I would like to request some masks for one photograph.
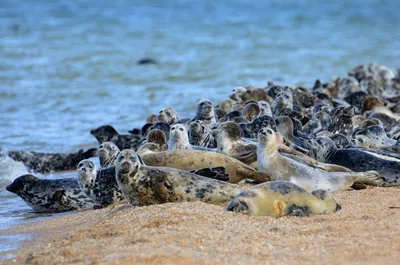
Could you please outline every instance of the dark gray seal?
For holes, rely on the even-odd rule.
[[[196,108],[196,115],[193,120],[199,120],[203,121],[207,124],[210,125],[216,123],[216,121],[214,109],[212,102],[208,100],[202,100],[198,102]]]
[[[373,170],[379,172],[383,180],[383,186],[400,186],[400,160],[396,158],[372,152],[367,149],[355,148],[337,149],[333,141],[328,137],[318,137],[311,141],[310,154],[313,158],[321,162],[334,164],[343,166],[357,172],[361,172]]]
[[[54,213],[70,211],[82,209],[94,209],[102,207],[86,195],[80,188],[77,180],[72,178],[56,179],[41,179],[29,174],[18,177],[10,185],[6,187],[7,191],[14,193],[20,197],[34,210],[41,213]]]
[[[120,150],[127,149],[132,149],[137,150],[137,149],[140,145],[141,141],[141,137],[138,135],[131,135],[133,134],[126,135],[122,135],[117,132],[112,126],[108,125],[104,125],[90,131],[90,132],[97,140],[100,145],[104,142],[113,142]]]
[[[330,123],[328,127],[329,132],[336,134],[340,133],[346,136],[346,137],[350,137],[353,131],[353,125],[352,118],[355,114],[356,116],[355,109],[353,106],[343,107],[345,106],[341,106],[334,108],[330,113]]]
[[[78,181],[81,188],[89,197],[104,207],[114,202],[123,200],[124,198],[120,190],[116,181],[115,174],[115,168],[116,167],[112,166],[98,170],[93,162],[89,160],[82,160],[78,165],[77,169],[78,171]]]
[[[116,158],[120,151],[120,150],[114,143],[110,142],[103,142],[99,147],[98,152],[100,163],[100,165],[102,168],[112,166],[114,165],[114,162]]]
[[[29,151],[9,151],[8,156],[14,160],[22,162],[29,170],[39,173],[47,173],[74,170],[79,162],[84,159],[97,156],[97,148],[92,148],[85,151],[82,149],[75,153],[48,153]]]
[[[203,147],[210,148],[216,148],[216,142],[212,134],[212,130],[211,129],[205,122],[200,120],[196,120],[189,123],[190,128],[189,131],[189,136],[190,144]]]
[[[274,119],[270,116],[264,115],[266,116],[262,116],[258,117],[251,122],[249,123],[239,123],[238,125],[241,131],[242,135],[242,137],[256,139],[259,131],[260,130],[265,127],[269,126],[275,130],[276,132],[276,124]]]

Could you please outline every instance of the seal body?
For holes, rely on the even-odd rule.
[[[90,131],[91,134],[96,138],[100,145],[104,142],[113,142],[120,150],[127,149],[131,148],[136,150],[140,145],[141,141],[141,136],[137,135],[131,135],[133,134],[125,135],[119,134],[112,126],[108,125],[104,125]]]
[[[120,151],[120,150],[114,143],[110,142],[103,142],[99,147],[98,151],[100,163],[101,167],[108,167],[114,165],[114,162],[116,158]]]
[[[212,134],[212,132],[210,128],[205,122],[200,120],[196,120],[189,123],[190,128],[189,131],[189,140],[192,145],[209,148],[216,148],[216,142]]]
[[[355,182],[364,182],[369,184],[378,185],[383,182],[379,178],[379,173],[375,171],[362,172],[358,173],[350,172],[326,172],[310,164],[285,156],[280,155],[278,151],[278,145],[282,143],[280,135],[275,133],[271,128],[264,128],[259,133],[259,143],[257,148],[258,164],[259,170],[263,172],[269,172],[273,175],[275,180],[288,180],[300,186],[308,191],[323,190],[332,192],[349,189]]]
[[[119,188],[115,177],[116,175],[114,166],[103,168],[98,170],[93,162],[89,160],[82,160],[78,165],[77,169],[78,171],[78,181],[81,188],[86,194],[88,196],[95,201],[103,206],[106,206],[114,202],[119,201],[124,199],[124,198]]]
[[[34,210],[41,213],[54,213],[70,211],[81,209],[91,209],[100,208],[101,206],[86,195],[80,188],[77,180],[72,178],[56,179],[40,179],[32,175],[28,174],[15,179],[6,189],[10,192],[14,193],[20,197]]]
[[[162,152],[151,152],[151,150],[146,150],[146,152],[140,153],[140,155],[144,163],[149,166],[166,167],[188,170],[193,170],[207,168],[223,167],[229,175],[229,183],[237,183],[244,179],[252,179],[258,182],[270,181],[271,175],[267,173],[258,172],[253,168],[241,162],[234,158],[223,155],[218,153],[193,150],[178,150]]]
[[[96,156],[97,149],[93,148],[86,151],[82,149],[75,153],[47,153],[28,151],[9,151],[8,156],[14,160],[22,162],[29,170],[39,173],[45,173],[65,171],[74,170],[80,161],[91,157]]]
[[[239,212],[245,214],[257,216],[266,216],[279,217],[288,215],[301,216],[307,216],[330,213],[341,209],[341,206],[333,199],[332,195],[324,191],[315,191],[311,194],[302,188],[288,181],[273,181],[257,185],[248,190],[241,191],[227,206],[227,211]]]
[[[386,155],[385,152],[377,153],[372,149],[348,148],[338,150],[330,138],[324,137],[318,137],[312,141],[310,151],[310,155],[319,161],[324,162],[331,163],[343,166],[357,172],[372,170],[378,171],[383,181],[382,185],[387,186],[400,186],[400,158]]]
[[[126,199],[134,206],[141,206],[174,202],[193,201],[200,201],[213,204],[224,205],[231,200],[240,189],[238,186],[224,182],[203,177],[182,170],[163,167],[152,167],[141,165],[135,153],[131,150],[124,150],[119,155],[115,164],[116,170],[116,178],[119,186]]]

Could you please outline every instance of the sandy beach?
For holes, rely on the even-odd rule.
[[[198,264],[317,264],[323,263],[338,264],[394,264],[400,260],[400,205],[399,196],[400,188],[370,188],[366,190],[338,192],[335,197],[344,209],[336,213],[321,216],[272,218],[268,217],[254,217],[224,211],[221,207],[198,202],[173,204],[155,205],[148,207],[132,207],[124,203],[97,210],[85,211],[57,217],[3,231],[2,234],[35,234],[34,238],[26,242],[24,246],[13,253],[17,257],[2,262],[6,264]]]

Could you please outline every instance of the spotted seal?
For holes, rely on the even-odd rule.
[[[220,181],[207,178],[182,170],[165,167],[155,167],[142,165],[136,153],[132,150],[123,150],[117,158],[115,165],[117,182],[123,194],[130,204],[134,206],[143,206],[157,204],[188,201],[200,201],[213,204],[224,205],[232,199],[240,190],[239,186],[225,182]]]
[[[341,106],[333,109],[330,113],[330,123],[328,127],[328,129],[331,133],[335,134],[340,133],[346,136],[347,137],[351,136],[353,129],[352,117],[355,115],[355,110],[353,106],[343,107],[345,106]]]
[[[365,182],[366,184],[377,185],[381,184],[382,182],[379,178],[379,173],[375,171],[362,172],[358,173],[346,172],[327,172],[305,163],[286,156],[282,156],[278,151],[279,146],[282,142],[281,136],[273,131],[272,129],[267,127],[259,131],[257,151],[258,167],[261,172],[269,172],[273,175],[275,180],[289,180],[310,192],[319,189],[332,192],[349,189],[355,182]]]
[[[104,142],[113,142],[120,150],[127,149],[131,148],[136,150],[140,145],[141,139],[142,138],[138,135],[131,134],[125,135],[119,134],[112,126],[108,125],[104,125],[90,131],[90,132],[97,140],[100,145]]]
[[[258,172],[253,168],[231,157],[226,156],[222,154],[211,152],[207,152],[195,150],[179,150],[159,152],[159,146],[149,143],[140,148],[138,152],[144,163],[149,166],[169,167],[186,170],[188,171],[206,168],[210,168],[223,167],[229,175],[229,183],[237,183],[245,179],[251,179],[260,182],[264,182],[270,180],[270,174]]]
[[[9,157],[16,161],[20,161],[31,171],[39,173],[47,173],[65,171],[74,170],[79,162],[84,159],[97,156],[97,148],[92,148],[85,151],[82,149],[75,153],[48,153],[29,151],[8,151],[7,153]]]
[[[120,151],[120,150],[114,143],[110,142],[104,142],[99,146],[98,151],[100,166],[103,168],[111,166],[113,166],[116,158]]]
[[[199,120],[203,121],[208,125],[216,123],[216,121],[214,109],[212,102],[208,100],[202,100],[198,102],[196,108],[196,115],[193,120]]]
[[[292,110],[293,108],[293,96],[291,92],[287,91],[281,91],[281,92],[277,94],[276,98],[274,100],[272,108],[273,116],[276,117],[280,116],[285,109]]]
[[[215,115],[217,120],[221,119],[223,117],[228,113],[232,111],[233,111],[233,109],[235,104],[233,100],[229,99],[228,100],[224,100],[219,103],[216,107],[214,111],[215,111]]]
[[[366,136],[362,135],[356,135],[350,140],[350,144],[353,146],[358,146],[370,148],[376,148],[376,145],[372,142],[373,141]]]
[[[369,149],[350,148],[342,149],[337,149],[332,140],[327,137],[318,137],[312,140],[310,150],[310,155],[319,161],[329,163],[331,163],[344,166],[355,171],[366,171],[373,170],[378,171],[383,179],[383,186],[396,186],[400,185],[400,159],[389,156],[383,153],[379,154],[369,150]]]
[[[78,175],[78,182],[82,190],[92,199],[103,206],[106,206],[114,202],[123,200],[124,198],[119,188],[115,178],[116,174],[114,165],[106,168],[97,169],[95,164],[90,160],[81,160],[77,167]]]
[[[350,142],[346,136],[342,134],[339,133],[328,136],[334,141],[334,142],[337,148],[341,149],[346,147],[350,145]]]
[[[177,112],[174,109],[170,108],[163,108],[159,113],[157,116],[157,121],[159,122],[163,122],[168,124],[171,125],[175,123],[179,120],[179,116]]]
[[[143,138],[146,138],[150,131],[157,129],[163,131],[167,139],[169,138],[170,126],[170,125],[164,122],[156,122],[158,123],[151,124],[149,123],[144,125],[141,130],[141,134]]]
[[[355,135],[362,135],[366,136],[373,141],[374,144],[378,147],[393,146],[398,144],[398,141],[395,140],[388,137],[387,136],[385,131],[381,126],[377,125],[373,126],[370,126],[364,129],[355,132]]]
[[[211,151],[215,151],[215,150],[204,147],[192,145],[190,144],[189,139],[188,133],[185,126],[181,124],[176,124],[171,126],[170,136],[168,144],[168,150],[196,150]]]
[[[34,210],[40,213],[54,213],[70,211],[81,209],[94,209],[102,207],[86,195],[80,188],[77,180],[72,178],[56,179],[40,179],[30,174],[26,174],[15,179],[10,185],[6,187],[7,191],[14,193],[20,197]]]
[[[254,101],[250,101],[252,102],[245,103],[242,112],[243,117],[250,122],[254,120],[255,118],[259,116],[260,111],[261,111],[258,103]]]
[[[249,123],[239,123],[238,125],[242,133],[242,136],[246,138],[257,138],[257,134],[259,130],[267,126],[270,126],[276,130],[276,125],[275,121],[271,116],[265,115],[266,116],[262,116],[258,117],[251,122]]]
[[[211,129],[205,122],[200,120],[196,120],[189,123],[190,128],[189,131],[189,140],[192,145],[194,145],[209,148],[216,148],[216,142],[212,134],[212,130]]]
[[[295,184],[288,181],[274,181],[254,186],[251,190],[245,190],[236,195],[234,199],[229,203],[226,210],[256,216],[265,216],[280,217],[289,215],[296,216],[307,216],[331,213],[340,210],[341,206],[336,202],[331,194],[321,190],[314,191],[310,193]]]
[[[271,107],[269,103],[265,101],[258,101],[258,106],[259,104],[260,111],[258,116],[261,117],[259,116],[264,116],[266,115],[272,117],[272,112]]]

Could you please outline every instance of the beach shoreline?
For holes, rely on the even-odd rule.
[[[157,264],[255,264],[263,263],[284,264],[313,264],[318,263],[349,264],[393,264],[400,259],[400,229],[398,221],[400,217],[400,206],[398,200],[399,187],[390,188],[375,187],[357,191],[353,190],[335,193],[335,198],[344,208],[336,213],[310,217],[287,217],[277,218],[248,216],[225,211],[224,208],[199,202],[162,204],[145,207],[132,207],[124,202],[99,210],[82,211],[27,224],[0,231],[0,235],[9,234],[30,234],[35,235],[17,250],[11,251],[16,257],[1,262],[5,264]]]

